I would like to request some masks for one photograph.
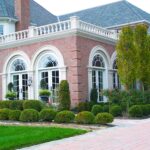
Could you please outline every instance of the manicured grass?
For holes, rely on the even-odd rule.
[[[81,134],[86,133],[86,131],[85,130],[73,129],[65,128],[47,127],[40,127],[22,126],[0,126],[0,150],[13,150],[17,148],[20,148],[37,144],[51,141],[56,140]]]

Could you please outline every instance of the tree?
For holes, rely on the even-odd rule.
[[[138,81],[140,81],[141,85],[140,83],[141,87],[140,85],[141,90],[144,90],[144,87],[148,87],[150,84],[150,37],[147,33],[147,28],[148,30],[147,26],[143,25],[138,25],[135,27],[134,38],[134,42],[136,49],[136,50],[138,57],[137,74],[136,76]]]
[[[136,81],[140,81],[141,89],[142,90],[144,86],[147,87],[150,85],[150,37],[147,33],[147,26],[143,25],[137,25],[135,28],[131,27],[124,27],[120,35],[120,38],[117,44],[117,57],[118,73],[120,77],[121,82],[125,85],[126,89],[127,91],[131,85]]]
[[[136,76],[136,72],[137,60],[136,49],[135,49],[133,40],[134,40],[133,36],[134,34],[133,29],[130,27],[124,27],[122,30],[121,34],[120,32],[120,37],[116,47],[117,53],[117,59],[118,73],[123,86],[124,84],[127,91],[132,84],[134,80],[135,82]]]
[[[62,80],[59,86],[59,92],[58,96],[59,102],[59,110],[69,110],[70,108],[71,101],[70,98],[69,84],[68,84],[67,80]]]

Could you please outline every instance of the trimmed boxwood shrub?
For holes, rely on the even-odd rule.
[[[43,105],[41,101],[37,100],[28,100],[24,101],[23,105],[23,109],[34,109],[38,111],[41,111]]]
[[[39,114],[37,110],[31,109],[26,109],[22,111],[20,116],[19,120],[23,122],[35,122],[39,120]]]
[[[114,117],[121,116],[122,116],[122,110],[120,106],[118,105],[114,105],[110,107],[110,112]]]
[[[55,117],[54,121],[58,123],[70,123],[74,121],[75,116],[73,112],[69,111],[62,111],[58,113],[57,113]]]
[[[77,107],[77,111],[79,112],[86,111],[91,111],[93,104],[92,102],[80,102]]]
[[[70,110],[71,101],[70,98],[69,84],[68,84],[67,80],[62,80],[59,86],[59,92],[58,96],[59,102],[59,110]]]
[[[103,112],[103,107],[100,105],[94,105],[92,108],[91,112],[95,115],[97,115],[99,113]]]
[[[132,105],[134,106],[130,107],[129,112],[129,116],[132,117],[142,117],[143,115],[142,107],[139,105]]]
[[[95,123],[100,124],[107,124],[113,122],[113,118],[114,119],[112,115],[113,114],[107,113],[100,113],[96,115],[95,119]]]
[[[18,121],[19,121],[20,115],[21,115],[21,111],[19,110],[10,110],[9,115],[9,120]]]
[[[109,112],[109,105],[108,104],[104,104],[103,107],[103,112]]]
[[[50,121],[51,123],[52,119],[53,121],[57,113],[55,110],[51,109],[45,109],[41,110],[41,111],[39,115],[40,121]]]
[[[141,105],[142,110],[143,114],[143,116],[149,116],[149,113],[150,109],[149,105]]]
[[[9,108],[12,110],[23,110],[23,102],[25,101],[19,100],[14,100],[9,104]]]
[[[92,113],[88,111],[83,111],[79,113],[78,113],[76,117],[75,116],[75,121],[80,124],[90,124],[94,123],[94,117],[93,113]]]
[[[8,101],[0,101],[0,109],[7,108],[9,108],[9,106],[12,101],[6,100]]]
[[[11,110],[7,109],[0,109],[0,120],[8,120],[9,118],[9,111]]]

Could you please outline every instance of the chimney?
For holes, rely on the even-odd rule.
[[[30,25],[30,0],[14,0],[15,12],[16,17],[18,18],[18,22],[16,24],[16,31],[18,31],[28,29],[28,28]]]

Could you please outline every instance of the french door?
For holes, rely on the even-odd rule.
[[[11,77],[13,78],[12,81],[13,79],[13,84],[14,92],[18,93],[17,94],[17,95],[16,99],[23,100],[27,100],[28,98],[28,74],[15,74]]]
[[[103,70],[93,70],[92,73],[92,88],[96,88],[97,89],[98,97],[97,102],[102,102],[103,100],[103,96],[101,96],[101,92],[103,89]]]
[[[56,102],[57,104],[58,93],[59,79],[59,72],[58,70],[50,71],[52,70],[48,70],[40,72],[41,80],[44,80],[46,83],[46,88],[51,91],[51,97],[53,101],[54,104]]]

